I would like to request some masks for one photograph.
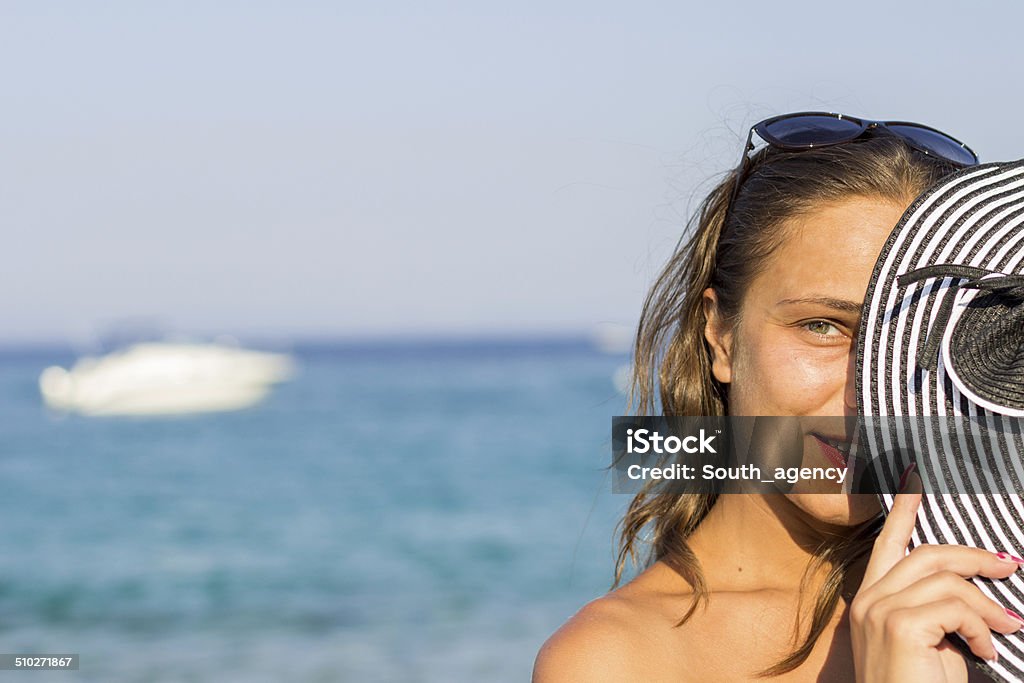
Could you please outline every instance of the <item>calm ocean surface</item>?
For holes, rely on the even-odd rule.
[[[609,493],[610,418],[624,409],[611,377],[624,358],[600,354],[583,343],[506,343],[299,349],[300,374],[253,410],[209,416],[153,419],[94,419],[51,415],[40,402],[36,381],[43,367],[74,360],[63,352],[0,353],[0,653],[80,653],[79,672],[0,673],[4,681],[526,681],[538,646],[579,606],[608,590],[613,566],[613,527],[629,499]]]

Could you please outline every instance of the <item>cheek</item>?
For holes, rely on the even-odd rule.
[[[758,415],[783,414],[803,414],[820,407],[844,387],[847,368],[847,349],[810,348],[793,342],[781,334],[773,337],[765,335],[761,339],[738,349],[735,358],[733,382],[734,407],[745,414]]]

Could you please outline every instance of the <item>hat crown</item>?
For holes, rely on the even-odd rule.
[[[934,278],[951,281],[952,292],[944,298],[933,321],[918,347],[916,364],[921,370],[936,372],[940,355],[948,366],[958,368],[950,375],[958,389],[969,394],[985,393],[986,380],[997,379],[1015,381],[1022,386],[1020,399],[1001,391],[987,397],[995,411],[1012,415],[1024,410],[1024,274],[1008,274],[955,263],[942,263],[923,267],[897,277],[897,287],[908,288],[911,284]],[[985,310],[961,311],[950,326],[956,305]],[[960,296],[966,290],[977,290],[982,296]],[[1003,396],[1007,399],[1005,406],[999,402]],[[986,357],[989,363],[981,362]]]

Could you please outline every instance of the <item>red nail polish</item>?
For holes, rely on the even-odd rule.
[[[1004,609],[1008,616],[1020,622],[1024,625],[1024,619],[1020,615],[1013,611],[1005,607]]]
[[[902,492],[906,486],[909,476],[914,470],[916,466],[916,463],[911,463],[903,472],[899,481],[898,488],[898,492]]]
[[[1015,562],[1019,564],[1024,564],[1024,558],[1018,557],[1006,552],[1000,552],[995,555],[1003,560]]]

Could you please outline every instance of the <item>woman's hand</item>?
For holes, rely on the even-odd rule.
[[[984,659],[994,660],[996,656],[991,631],[1009,634],[1022,628],[1024,621],[984,595],[967,577],[980,576],[1001,579],[1011,576],[1024,562],[1010,553],[993,553],[980,549],[954,545],[922,545],[907,554],[906,549],[914,529],[921,493],[908,491],[897,494],[893,507],[876,541],[860,588],[851,605],[851,635],[857,683],[877,683],[893,681],[967,681],[967,664],[957,649],[946,640],[946,635],[955,632],[961,635],[973,653]],[[915,485],[905,487],[920,490],[919,479],[912,475]]]

